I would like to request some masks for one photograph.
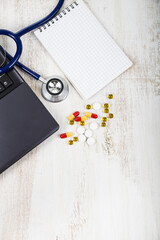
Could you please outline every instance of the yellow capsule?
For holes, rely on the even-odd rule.
[[[114,116],[111,112],[108,116],[109,118],[113,118]]]
[[[70,120],[74,120],[75,117],[76,119],[77,115],[78,117],[80,113],[78,112],[80,111],[77,111],[73,113],[73,114],[68,117],[69,122]]]
[[[102,122],[107,122],[107,117],[103,117],[102,120]]]
[[[74,120],[70,120],[69,123],[70,125],[74,125]]]
[[[109,99],[113,99],[113,94],[109,94],[108,97]]]
[[[73,133],[72,132],[68,132],[67,135],[67,137],[69,137],[73,136]]]
[[[81,121],[86,121],[87,119],[86,115],[85,117],[84,115],[81,119]]]
[[[83,117],[76,117],[75,120],[76,122],[85,121],[87,120],[87,117],[85,116],[81,116]]]
[[[102,127],[106,127],[106,122],[102,122],[101,125]]]
[[[69,145],[73,145],[73,140],[69,140],[68,143]]]
[[[109,104],[107,103],[106,103],[103,105],[105,109],[108,109],[109,108]]]
[[[73,133],[71,132],[66,132],[68,133],[64,133],[60,135],[60,138],[65,139],[63,138],[67,138],[73,136]]]
[[[91,118],[97,119],[98,117],[98,115],[93,113],[87,112],[85,114],[86,117]]]
[[[81,121],[86,121],[87,119],[86,115],[85,117],[84,115],[82,118],[81,116]]]
[[[83,126],[85,125],[85,121],[80,121],[80,125]]]
[[[87,106],[86,104],[86,109],[91,109],[92,107],[92,106],[88,104]]]
[[[72,120],[76,117],[72,114],[72,115],[69,116],[68,119],[69,120],[71,121]]]
[[[74,137],[73,140],[74,142],[78,142],[79,141],[78,137]]]
[[[104,111],[104,113],[109,113],[109,109],[105,108]]]

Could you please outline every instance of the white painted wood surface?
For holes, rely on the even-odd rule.
[[[90,102],[106,102],[106,93],[114,93],[114,99],[111,103],[111,108],[115,115],[114,119],[108,123],[106,129],[101,130],[97,137],[97,144],[93,147],[81,144],[71,147],[59,139],[57,133],[39,146],[0,176],[0,240],[129,240],[160,240],[160,129],[159,125],[160,115],[160,0],[85,0],[87,4],[111,35],[125,51],[134,63],[133,67],[92,98]],[[57,1],[49,0],[45,1],[39,0],[0,0],[0,27],[16,31],[41,18],[51,10]],[[45,76],[62,73],[32,33],[23,37],[24,49],[21,61]],[[65,102],[58,104],[51,104],[42,99],[40,92],[40,84],[22,73],[24,78],[33,90],[61,125],[60,132],[66,131],[67,123],[66,117],[74,110],[83,109],[85,103],[71,86],[71,94]],[[5,39],[5,45],[9,50],[11,43]],[[65,6],[72,2],[65,0]]]

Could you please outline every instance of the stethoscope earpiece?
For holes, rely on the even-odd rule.
[[[47,79],[46,78],[46,82],[43,82],[42,87],[42,96],[48,101],[55,103],[60,102],[67,98],[67,97],[69,93],[69,86],[66,80],[58,76],[53,76]]]

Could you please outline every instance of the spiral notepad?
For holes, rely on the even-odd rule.
[[[82,0],[78,0],[66,8],[53,19],[43,26],[35,31],[34,33],[51,55],[55,61],[82,97],[87,99],[91,97],[100,90],[107,84],[118,76],[130,67],[131,67],[132,63],[129,59],[117,45],[97,20]]]

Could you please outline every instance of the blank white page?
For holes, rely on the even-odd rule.
[[[51,21],[40,29],[36,30],[34,33],[51,55],[55,61],[82,97],[88,99],[104,87],[112,80],[119,76],[124,71],[131,67],[132,63],[129,59],[117,45],[105,30],[100,24],[95,17],[82,0],[78,0],[72,4]]]

